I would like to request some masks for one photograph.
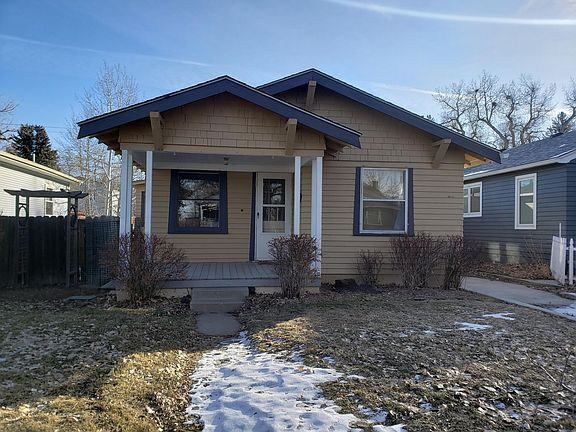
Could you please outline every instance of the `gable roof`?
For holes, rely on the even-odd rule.
[[[465,170],[464,175],[465,180],[468,180],[516,171],[534,167],[548,165],[558,163],[567,163],[576,158],[576,131],[566,133],[557,135],[510,149],[503,151],[501,155],[501,164],[489,163],[476,166]]]
[[[279,115],[286,118],[297,118],[298,123],[322,133],[327,136],[351,145],[360,149],[359,132],[298,107],[239,81],[227,76],[223,76],[218,78],[139,103],[125,108],[84,120],[78,123],[80,127],[78,138],[93,136],[100,133],[117,128],[121,125],[149,117],[151,111],[162,112],[223,93],[229,93]]]
[[[473,154],[498,162],[500,158],[499,151],[493,148],[458,133],[450,129],[400,107],[315,69],[309,69],[257,87],[262,91],[274,95],[296,88],[307,85],[309,81],[316,81],[318,85],[322,86],[366,106],[426,132],[441,139],[449,138],[457,146]]]
[[[65,185],[78,185],[82,182],[74,177],[46,166],[12,154],[4,151],[0,151],[0,166],[4,166],[11,169],[22,172],[56,182],[57,183]]]

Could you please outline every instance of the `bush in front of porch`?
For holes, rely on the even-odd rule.
[[[293,235],[287,236],[283,236],[275,238],[269,242],[269,249],[274,269],[279,279],[283,297],[291,298],[295,298],[299,297],[310,281],[318,277],[318,273],[315,266],[318,261],[319,252],[316,239],[307,234]]]

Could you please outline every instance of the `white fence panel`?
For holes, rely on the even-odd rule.
[[[553,236],[550,263],[550,267],[551,273],[554,279],[563,284],[566,282],[566,255],[567,243],[566,238],[555,236]]]

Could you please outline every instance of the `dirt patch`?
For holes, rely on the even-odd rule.
[[[102,296],[91,302],[75,302],[61,300],[70,293],[56,291],[52,297],[44,292],[41,300],[28,292],[21,296],[5,292],[0,301],[0,429],[8,431],[99,431],[103,430],[120,431],[197,430],[183,423],[190,385],[189,375],[205,350],[214,347],[220,339],[198,335],[195,330],[195,316],[177,300],[164,300],[155,302],[146,308],[136,309],[114,303]]]
[[[495,275],[500,275],[514,278],[527,280],[552,279],[549,267],[549,265],[545,263],[539,264],[504,264],[488,262],[484,262],[478,266],[476,273],[485,273]]]
[[[353,379],[324,385],[323,389],[327,397],[336,401],[344,410],[361,417],[368,412],[386,411],[388,424],[405,423],[409,431],[516,430],[573,430],[576,426],[574,395],[552,381],[564,375],[564,382],[576,385],[576,373],[573,356],[569,366],[565,367],[567,356],[576,338],[576,327],[570,322],[535,311],[509,305],[471,293],[459,291],[409,291],[390,289],[378,294],[354,293],[328,293],[306,297],[300,301],[253,297],[240,315],[260,350],[277,351],[291,349],[300,350],[309,365],[329,365]]]

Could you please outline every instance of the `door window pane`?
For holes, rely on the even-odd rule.
[[[267,207],[263,207],[263,212],[262,231],[266,233],[285,233],[285,207],[281,206],[277,207]]]
[[[270,204],[281,205],[285,204],[285,179],[263,179],[263,204]]]

